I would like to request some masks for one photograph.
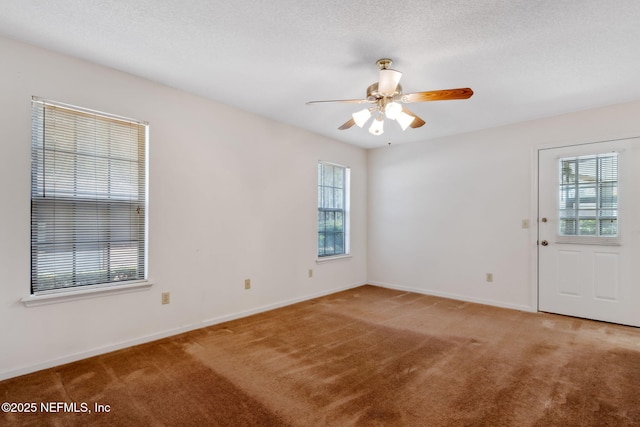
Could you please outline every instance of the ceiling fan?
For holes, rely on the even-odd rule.
[[[418,92],[403,94],[402,87],[399,83],[402,73],[389,67],[392,63],[392,59],[384,58],[378,60],[376,64],[380,70],[379,81],[370,85],[367,89],[365,99],[330,100],[322,101],[308,101],[306,105],[322,103],[345,103],[370,104],[370,106],[353,114],[351,118],[337,129],[343,130],[348,129],[355,124],[362,128],[372,116],[375,116],[368,131],[374,135],[380,135],[384,132],[383,123],[385,118],[397,121],[404,132],[408,127],[419,128],[426,122],[401,104],[407,103],[462,99],[468,99],[474,94],[471,88],[463,88]]]

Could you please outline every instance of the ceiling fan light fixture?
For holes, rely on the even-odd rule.
[[[370,117],[371,117],[371,113],[369,109],[364,109],[359,111],[352,114],[352,116],[354,120],[356,125],[362,128]]]
[[[411,124],[414,120],[414,117],[408,114],[403,111],[401,111],[396,120],[398,122],[404,132]]]
[[[368,86],[366,92],[366,98],[317,101],[310,101],[306,104],[335,103],[368,104],[369,107],[352,114],[350,118],[337,129],[346,130],[356,125],[362,129],[370,121],[371,117],[376,116],[368,129],[372,135],[380,135],[384,133],[384,119],[396,120],[403,131],[409,127],[416,129],[425,125],[425,121],[408,109],[402,106],[406,103],[411,103],[432,101],[469,99],[473,94],[473,90],[469,88],[461,88],[416,92],[404,94],[400,81],[402,73],[396,70],[391,69],[392,60],[387,58],[381,58],[376,63],[380,71],[378,81]]]
[[[391,102],[386,105],[385,110],[385,114],[387,118],[394,120],[396,120],[398,117],[402,112],[402,107],[400,103],[396,102]]]
[[[383,119],[382,115],[378,115],[373,121],[371,127],[369,128],[369,132],[374,135],[380,135],[384,133],[383,126]]]

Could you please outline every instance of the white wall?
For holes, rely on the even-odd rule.
[[[366,151],[116,71],[8,40],[0,38],[0,247],[0,379],[272,307],[358,285],[366,282]],[[32,95],[150,122],[149,278],[155,283],[151,290],[28,308],[19,300],[29,294],[30,244],[30,171],[31,101]],[[316,265],[316,196],[318,159],[336,162],[352,167],[352,259]],[[171,292],[171,304],[160,305],[162,291]],[[244,278],[252,279],[252,290],[244,291]],[[314,268],[314,278],[308,278],[308,269]]]
[[[435,140],[380,148],[368,152],[369,185],[368,192],[368,283],[525,310],[537,310],[535,258],[537,249],[536,224],[535,169],[538,147],[592,142],[640,135],[640,102],[632,102]],[[522,219],[528,219],[532,228],[522,229]],[[486,282],[486,273],[494,273],[493,283]]]

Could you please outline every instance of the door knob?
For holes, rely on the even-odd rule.
[[[543,240],[541,243],[542,246],[547,246],[549,244],[547,240]]]
[[[541,220],[541,222],[546,223],[548,221],[546,217],[543,217]]]

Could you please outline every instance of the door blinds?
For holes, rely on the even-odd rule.
[[[618,236],[618,153],[608,153],[605,154],[566,158],[559,159],[560,176],[559,195],[559,236],[585,236],[614,237]]]

